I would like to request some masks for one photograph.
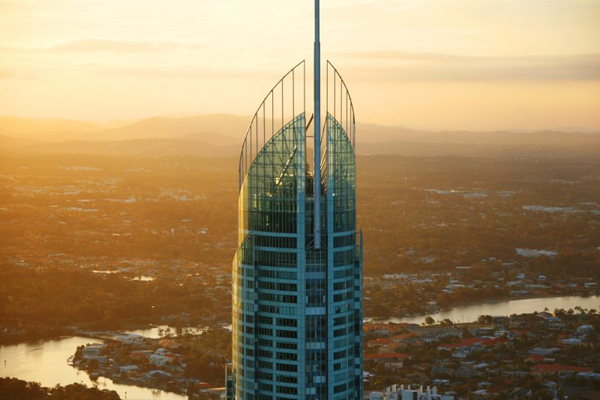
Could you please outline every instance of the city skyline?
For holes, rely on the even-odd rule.
[[[589,0],[466,1],[362,1],[337,0],[323,3],[323,15],[329,22],[322,35],[331,45],[323,58],[335,59],[345,71],[361,113],[361,121],[433,130],[562,129],[572,127],[600,130],[600,119],[595,111],[600,107],[600,46],[597,21],[600,16],[600,2]],[[301,39],[311,34],[310,15],[302,3],[295,2],[282,9],[273,0],[194,2],[175,8],[161,2],[76,2],[65,0],[50,3],[7,0],[0,2],[0,19],[6,28],[0,36],[0,56],[4,61],[0,74],[0,90],[11,95],[0,99],[0,115],[98,120],[135,119],[160,115],[229,113],[243,116],[260,100],[254,95],[290,66],[311,52],[310,45]],[[227,94],[242,88],[240,96],[233,101]]]

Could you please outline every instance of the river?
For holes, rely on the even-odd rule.
[[[546,307],[551,313],[557,308],[566,310],[579,306],[583,308],[600,310],[600,296],[591,296],[587,297],[573,296],[566,296],[564,297],[557,297],[526,299],[496,302],[482,303],[458,307],[442,311],[429,315],[437,321],[448,319],[456,323],[465,322],[473,322],[481,315],[490,315],[494,316],[530,313],[543,311]],[[415,323],[419,324],[423,323],[427,315],[386,319],[381,322],[411,323]]]
[[[89,343],[97,342],[97,340],[79,337],[71,337],[55,340],[48,340],[39,342],[4,346],[0,346],[0,377],[15,377],[27,381],[36,381],[47,387],[52,387],[57,384],[66,385],[77,382],[85,384],[91,387],[94,383],[85,371],[80,371],[67,364],[67,360],[74,354],[77,347]],[[187,396],[128,385],[115,384],[109,379],[99,378],[97,382],[100,389],[108,389],[117,391],[122,399],[133,400],[186,400]]]
[[[67,364],[68,358],[74,354],[77,346],[98,342],[93,339],[78,337],[70,337],[56,340],[48,340],[34,343],[0,346],[0,376],[14,377],[28,381],[40,382],[44,386],[51,387],[57,384],[67,385],[78,381],[92,387],[94,383],[85,372],[77,370]],[[556,308],[570,309],[579,306],[585,308],[600,308],[600,296],[582,297],[570,296],[563,297],[518,300],[472,305],[460,307],[430,315],[436,320],[450,319],[456,322],[476,320],[479,315],[508,315],[543,311],[545,307],[552,311]],[[127,385],[114,384],[110,379],[99,378],[98,387],[117,391],[123,399],[134,400],[185,400],[186,396]],[[386,321],[400,322],[423,323],[425,316],[405,318],[393,318]],[[150,337],[158,338],[158,327],[131,332]]]

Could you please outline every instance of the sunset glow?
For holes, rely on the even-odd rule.
[[[160,115],[190,115],[218,113],[245,115],[264,95],[264,88],[272,86],[282,72],[303,59],[311,60],[312,7],[309,1],[289,1],[281,8],[281,0],[158,1],[70,0],[41,1],[29,0],[1,0],[0,5],[0,92],[0,115],[98,120],[131,119]],[[322,29],[323,57],[333,59],[350,82],[361,121],[428,129],[558,129],[573,128],[600,129],[600,0],[331,0],[323,2],[323,16],[329,23]]]

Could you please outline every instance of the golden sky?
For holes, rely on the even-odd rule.
[[[313,0],[0,0],[0,115],[100,120],[131,119],[160,115],[190,115],[216,113],[250,115],[280,76],[303,58],[312,63],[313,21]],[[343,74],[351,90],[359,121],[431,129],[535,129],[581,127],[600,130],[600,0],[322,0],[322,41],[324,59],[330,59]]]

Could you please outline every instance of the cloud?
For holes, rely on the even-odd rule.
[[[12,77],[16,75],[13,71],[2,69],[0,69],[0,78],[7,78]]]
[[[132,53],[149,52],[168,51],[186,49],[190,49],[194,50],[202,47],[202,45],[197,43],[158,42],[138,41],[125,41],[113,40],[91,39],[81,39],[62,43],[44,50],[51,52],[63,53],[74,52],[98,52],[121,53]]]
[[[469,80],[600,80],[600,53],[573,55],[559,55],[516,57],[499,57],[467,56],[438,53],[422,53],[402,51],[365,51],[339,53],[344,57],[362,62],[361,74],[374,78],[398,80],[449,80],[454,81]],[[367,60],[372,66],[364,65]]]
[[[333,8],[341,8],[368,5],[376,5],[381,8],[390,11],[405,11],[421,7],[427,0],[338,0],[331,3],[325,1],[321,6]]]
[[[235,80],[260,79],[271,80],[279,74],[266,71],[258,71],[254,70],[248,71],[213,69],[208,69],[202,66],[186,65],[174,65],[167,67],[153,67],[143,66],[137,67],[133,66],[129,67],[114,67],[109,65],[99,64],[88,64],[85,70],[101,75],[127,78],[150,79],[214,79]]]

